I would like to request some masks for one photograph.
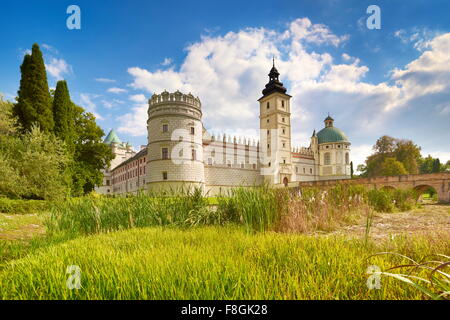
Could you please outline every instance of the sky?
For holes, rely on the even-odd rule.
[[[356,168],[369,155],[376,140],[383,135],[412,140],[421,147],[423,156],[430,154],[445,163],[450,157],[450,1],[399,0],[381,1],[348,0],[242,1],[145,1],[141,0],[119,1],[96,1],[30,0],[1,2],[0,16],[0,92],[6,100],[14,101],[20,83],[20,64],[33,43],[38,43],[44,55],[50,88],[55,88],[57,80],[67,80],[72,100],[94,114],[105,133],[114,127],[122,141],[129,141],[136,149],[148,143],[146,127],[148,100],[152,94],[178,90],[198,96],[202,102],[204,126],[212,133],[257,138],[259,134],[258,102],[274,57],[280,77],[292,98],[291,106],[292,146],[309,146],[311,132],[324,128],[323,120],[329,113],[335,120],[335,126],[344,131],[353,145],[351,156]],[[80,7],[81,29],[69,29],[66,22],[70,15],[66,11],[71,4]],[[366,10],[371,4],[380,7],[380,29],[368,29],[367,20],[373,13]]]

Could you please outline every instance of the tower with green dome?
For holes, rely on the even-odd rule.
[[[350,146],[351,144],[343,131],[334,126],[334,119],[329,115],[324,119],[325,127],[311,137],[311,146],[314,150],[315,156],[315,164],[319,180],[340,179],[346,179],[350,177]]]

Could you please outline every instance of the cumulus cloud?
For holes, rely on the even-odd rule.
[[[64,59],[60,59],[52,57],[49,64],[45,64],[46,69],[49,74],[58,80],[63,79],[63,75],[66,74],[71,74],[72,72],[72,68]]]
[[[120,94],[120,93],[124,93],[129,92],[125,89],[116,87],[112,87],[107,90],[109,93]]]
[[[132,95],[128,98],[132,101],[138,103],[144,103],[148,100],[147,99],[144,94],[135,94],[137,95]]]
[[[95,81],[103,83],[112,83],[116,82],[116,80],[107,78],[98,78],[94,79]]]
[[[419,99],[428,94],[435,95],[447,91],[450,77],[449,63],[450,33],[431,39],[419,58],[407,64],[403,69],[393,69],[387,82],[373,83],[365,81],[365,77],[370,71],[369,67],[361,64],[361,60],[346,53],[340,53],[342,63],[336,62],[331,53],[327,52],[327,47],[342,47],[348,39],[348,35],[336,35],[325,25],[312,23],[308,18],[294,20],[281,32],[260,28],[249,28],[219,36],[203,36],[200,41],[186,47],[187,55],[178,69],[170,65],[165,68],[149,70],[136,66],[127,69],[133,80],[128,86],[135,90],[146,91],[150,95],[164,90],[190,92],[201,99],[205,126],[209,131],[257,137],[259,125],[259,105],[257,101],[268,79],[267,75],[272,65],[273,55],[282,80],[293,97],[291,106],[293,146],[308,146],[312,129],[320,130],[323,126],[323,119],[329,111],[336,120],[335,125],[345,131],[354,144],[353,153],[363,155],[354,160],[355,166],[362,163],[372,148],[364,141],[374,141],[383,134],[388,134],[403,110],[414,109],[425,102]],[[120,117],[121,131],[137,136],[146,136],[147,105],[144,101],[145,96],[135,95],[130,100],[136,103],[130,112]],[[436,101],[428,97],[427,103],[433,105],[437,112],[446,112],[445,96],[440,98],[442,107],[438,108]]]
[[[86,93],[81,93],[80,96],[81,106],[87,111],[93,114],[97,119],[101,120],[104,118],[99,114],[98,114],[96,110],[97,108],[96,102],[95,104],[93,100],[99,96],[95,95]]]
[[[173,61],[171,58],[165,58],[163,62],[162,61],[161,65],[166,66],[171,65]]]

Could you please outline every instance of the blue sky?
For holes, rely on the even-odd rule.
[[[45,58],[50,86],[54,87],[57,80],[63,78],[68,81],[72,100],[97,115],[99,124],[106,132],[115,127],[123,141],[129,141],[136,147],[146,143],[146,100],[155,92],[180,90],[198,95],[203,103],[205,127],[213,132],[258,137],[258,99],[265,84],[273,55],[284,83],[292,96],[293,146],[307,146],[313,129],[321,129],[328,111],[336,119],[335,125],[345,131],[353,145],[352,156],[356,164],[362,163],[377,138],[384,134],[413,140],[422,147],[424,155],[430,153],[444,161],[450,160],[450,20],[448,16],[450,5],[449,1],[300,1],[96,1],[30,1],[2,3],[0,26],[0,92],[9,100],[14,100],[20,80],[19,68],[25,52],[36,42],[40,44]],[[71,3],[81,7],[81,30],[69,30],[66,26],[66,9]],[[366,27],[367,7],[376,3],[381,9],[381,30],[370,30]]]

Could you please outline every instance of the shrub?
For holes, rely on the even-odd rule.
[[[390,190],[380,189],[373,189],[368,192],[368,198],[370,206],[373,207],[374,210],[378,212],[386,212],[390,213],[395,211],[395,207],[393,199],[392,193]]]
[[[51,204],[49,201],[39,200],[26,200],[2,198],[0,196],[0,212],[3,213],[23,214],[44,212],[50,210]]]

